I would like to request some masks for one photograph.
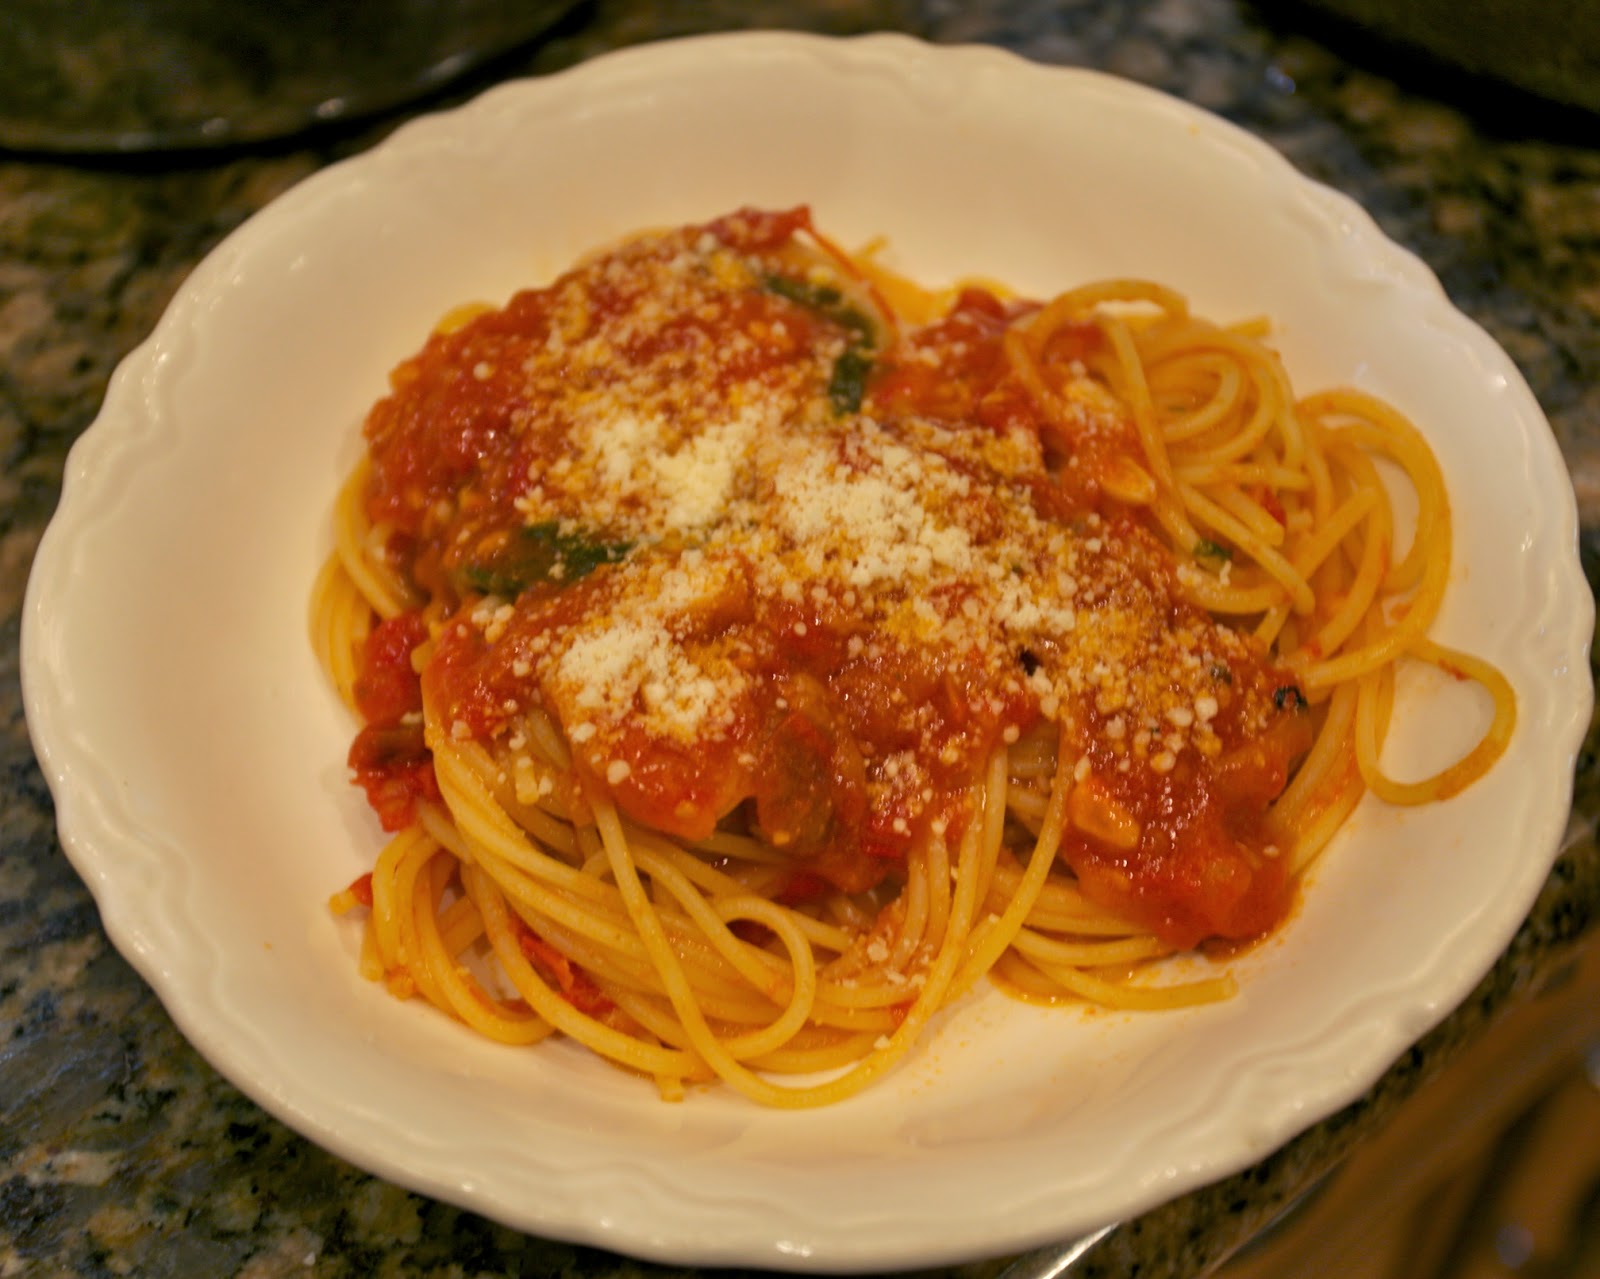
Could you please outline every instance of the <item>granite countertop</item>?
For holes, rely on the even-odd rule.
[[[323,163],[371,145],[393,119],[248,150],[131,159],[0,155],[0,977],[0,1279],[14,1275],[547,1274],[669,1273],[591,1249],[531,1238],[366,1175],[290,1132],[223,1081],[180,1036],[154,996],[109,945],[89,894],[59,850],[50,798],[30,747],[21,711],[17,656],[22,594],[33,552],[57,499],[67,449],[94,417],[114,365],[147,334],[186,273],[232,228]],[[584,3],[541,45],[495,62],[493,76],[549,71],[619,45],[706,29],[766,25],[834,32],[896,28],[939,41],[995,42],[1043,62],[1093,66],[1161,88],[1228,117],[1277,147],[1304,172],[1351,195],[1436,271],[1453,300],[1508,350],[1548,414],[1577,486],[1591,586],[1600,562],[1600,148],[1600,122],[1555,111],[1385,55],[1297,6],[1258,9],[1242,0],[989,0],[917,0],[864,4],[806,0],[661,6],[639,0]],[[1596,737],[1578,764],[1576,811],[1566,850],[1509,951],[1459,1011],[1408,1053],[1362,1101],[1318,1125],[1254,1168],[1122,1225],[1097,1247],[1083,1274],[1187,1277],[1214,1265],[1383,1123],[1401,1101],[1510,1005],[1534,996],[1600,914]]]

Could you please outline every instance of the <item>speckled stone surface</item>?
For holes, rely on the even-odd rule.
[[[525,1236],[371,1178],[294,1135],[223,1082],[180,1037],[155,998],[109,946],[89,895],[64,858],[22,717],[17,666],[22,591],[35,546],[57,498],[67,448],[93,418],[115,363],[149,331],[183,276],[226,232],[321,164],[372,144],[390,121],[356,134],[326,134],[248,154],[72,163],[0,154],[0,1152],[0,1279],[17,1275],[667,1275],[671,1270]],[[1157,86],[1226,116],[1280,148],[1301,170],[1351,195],[1437,272],[1453,300],[1509,350],[1549,415],[1574,477],[1587,540],[1600,547],[1600,120],[1544,112],[1478,84],[1439,78],[1373,53],[1294,7],[1256,8],[1239,0],[1054,0],[718,3],[672,6],[608,0],[581,6],[547,43],[497,63],[497,75],[549,71],[619,45],[719,27],[766,25],[834,32],[893,27],[939,41],[994,42],[1044,62],[1093,66]],[[1367,1098],[1307,1132],[1253,1169],[1124,1224],[1099,1244],[1073,1274],[1152,1277],[1202,1274],[1290,1203],[1511,1002],[1535,996],[1600,914],[1595,734],[1579,766],[1573,835],[1525,927],[1467,1003],[1396,1065]],[[1000,1259],[961,1272],[992,1275]]]

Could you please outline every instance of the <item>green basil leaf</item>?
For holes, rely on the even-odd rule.
[[[462,568],[459,584],[477,592],[511,598],[536,583],[549,582],[563,584],[582,579],[602,565],[621,561],[633,547],[631,542],[608,543],[583,533],[562,533],[559,522],[547,521],[523,528],[495,553]]]

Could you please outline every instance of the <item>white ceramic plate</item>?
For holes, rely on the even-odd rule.
[[[938,50],[890,36],[847,42],[765,34],[711,38],[621,53],[408,126],[377,150],[312,177],[249,222],[197,268],[152,336],[117,372],[99,420],[73,451],[63,500],[30,579],[24,634],[28,720],[57,801],[63,843],[96,896],[108,931],[201,1051],[243,1090],[304,1134],[376,1173],[531,1231],[677,1261],[826,1269],[910,1266],[1003,1252],[1097,1227],[1247,1165],[1353,1097],[1462,998],[1506,944],[1545,877],[1566,821],[1574,754],[1589,712],[1590,597],[1577,565],[1573,493],[1545,420],[1508,358],[1447,302],[1434,278],[1345,198],[1304,180],[1263,144],[1188,106],[1095,73],[1044,69],[991,50]],[[1498,661],[1516,684],[1522,720],[1510,752],[1490,777],[1453,802],[1407,813],[1365,804],[1317,871],[1303,908],[1277,939],[1240,963],[1240,997],[1197,1012],[1138,1017],[1030,1010],[985,992],[953,1011],[903,1070],[868,1094],[822,1113],[766,1114],[729,1092],[698,1093],[679,1106],[562,1043],[520,1052],[486,1045],[419,1004],[400,1005],[354,974],[354,929],[328,917],[326,895],[369,866],[380,837],[342,765],[351,730],[306,642],[307,592],[330,541],[329,507],[387,371],[450,305],[544,281],[585,250],[638,228],[803,201],[846,244],[888,234],[898,264],[926,282],[982,274],[1043,294],[1092,277],[1141,273],[1180,287],[1211,316],[1273,315],[1296,384],[1353,383],[1388,396],[1422,423],[1442,461],[1457,510],[1458,564],[1437,636]],[[1405,687],[1393,763],[1401,772],[1471,738],[1486,714],[1469,692],[1417,681]]]

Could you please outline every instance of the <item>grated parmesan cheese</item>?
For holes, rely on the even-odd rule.
[[[830,377],[857,334],[763,288],[775,262],[735,251],[708,231],[645,235],[576,268],[537,295],[539,319],[520,346],[463,347],[463,369],[507,395],[498,478],[513,477],[505,494],[466,486],[448,500],[429,496],[429,529],[461,560],[532,530],[559,531],[544,590],[478,599],[466,617],[485,651],[495,696],[451,724],[452,737],[482,734],[525,745],[521,715],[536,711],[556,719],[575,751],[608,786],[639,780],[620,747],[629,733],[727,770],[759,773],[783,715],[852,730],[852,749],[886,837],[948,828],[940,798],[997,743],[1016,743],[1035,717],[1089,733],[1104,777],[1137,767],[1168,775],[1188,752],[1215,755],[1225,699],[1214,672],[1250,659],[1249,640],[1176,603],[1188,563],[1174,566],[1149,537],[1088,510],[1064,519],[1038,433],[1015,423],[985,427],[866,400],[843,412],[829,395]],[[879,669],[932,674],[941,703],[887,680],[871,711],[893,730],[874,740],[863,703],[826,687],[836,676]],[[1086,431],[1121,431],[1124,410],[1080,365],[1061,398]],[[896,357],[928,374],[969,354],[965,340],[937,349],[910,335]],[[515,761],[510,775],[524,803],[548,793],[549,777]],[[796,666],[824,691],[769,674],[794,649],[818,655]],[[832,265],[820,267],[812,284],[844,287]],[[586,564],[583,546],[616,548]]]

